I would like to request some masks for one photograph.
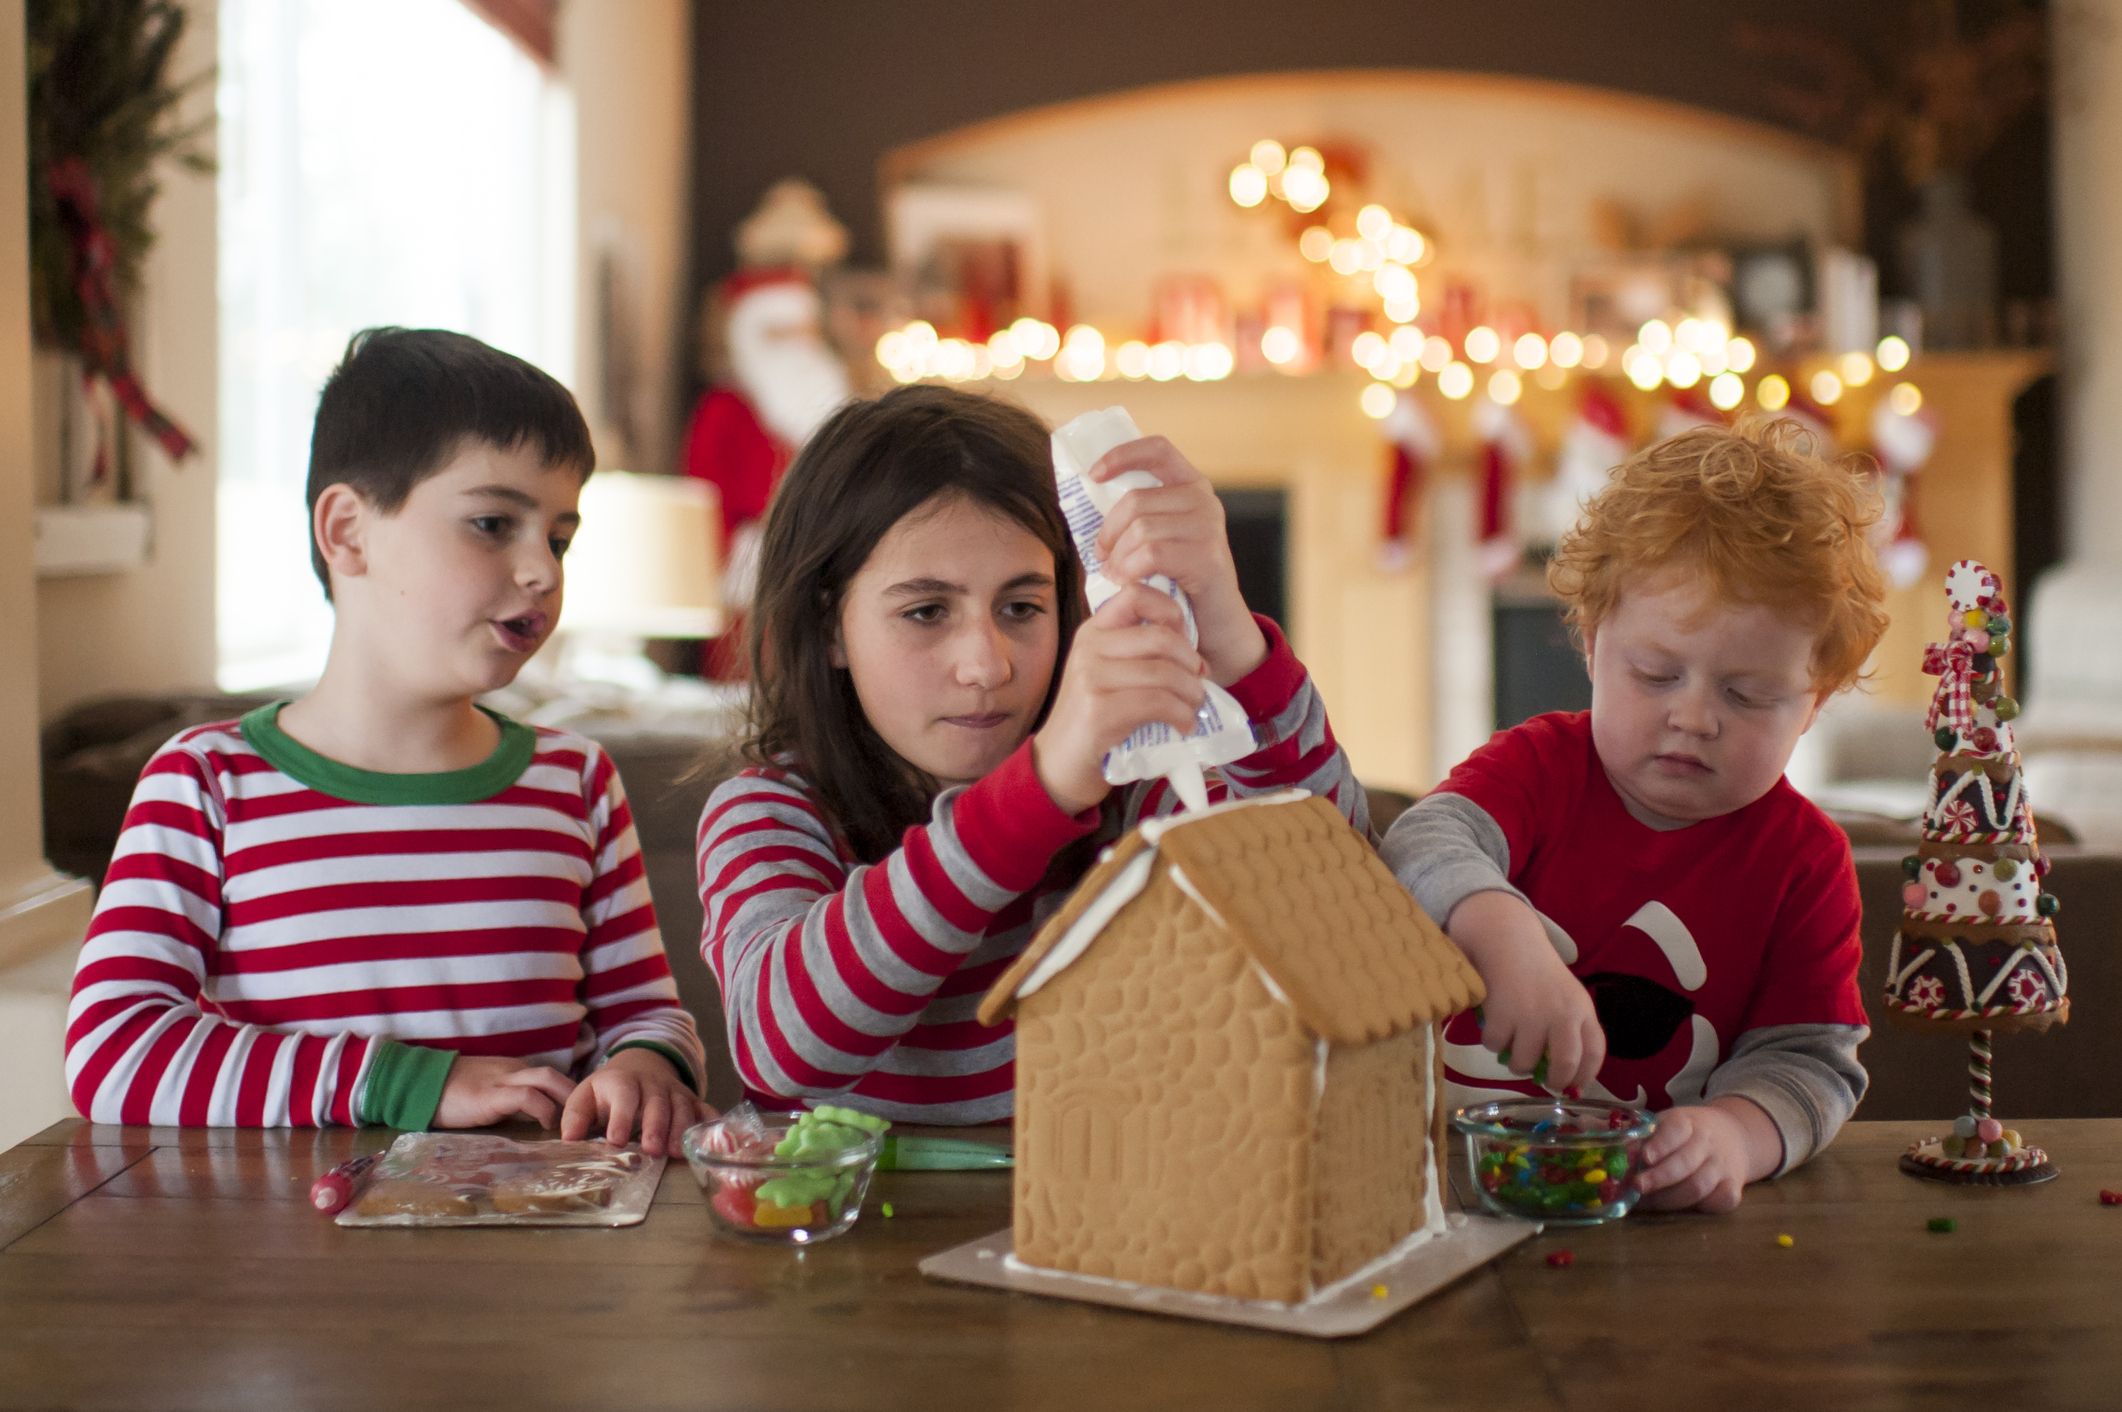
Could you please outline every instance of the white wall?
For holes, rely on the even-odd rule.
[[[628,0],[623,4],[568,0],[561,9],[557,46],[561,75],[574,96],[578,146],[577,195],[578,224],[577,395],[594,430],[601,464],[650,471],[674,465],[675,405],[689,361],[691,314],[681,301],[689,213],[691,53],[691,7],[683,0]],[[601,369],[597,267],[603,250],[614,257],[627,320],[617,331],[633,370],[631,408],[609,407]],[[631,425],[632,441],[620,434],[621,425]]]
[[[2122,149],[2122,5],[2113,0],[2077,0],[2052,6],[2055,103],[2053,180],[2058,242],[2058,297],[2061,310],[2066,553],[2071,559],[2122,561],[2122,342],[2122,171],[2116,165]]]

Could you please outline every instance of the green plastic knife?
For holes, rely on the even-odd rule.
[[[879,1170],[966,1170],[1005,1169],[1013,1166],[1013,1152],[1007,1147],[977,1140],[913,1134],[887,1133],[884,1138],[877,1166]]]

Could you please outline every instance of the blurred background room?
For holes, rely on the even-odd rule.
[[[741,640],[761,514],[790,454],[840,400],[930,378],[1020,401],[1051,423],[1117,402],[1200,464],[1224,497],[1247,598],[1285,625],[1384,814],[1422,792],[1498,727],[1589,702],[1589,687],[1542,575],[1546,552],[1614,462],[1675,429],[1765,412],[1800,418],[1826,446],[1870,458],[1888,509],[1878,542],[1893,585],[1892,624],[1864,691],[1835,703],[1801,750],[1792,778],[1848,826],[1883,937],[1932,758],[1922,648],[1943,630],[1942,572],[1966,556],[1998,569],[2015,598],[2020,741],[2043,823],[2085,852],[2075,911],[2122,911],[2122,649],[2103,612],[2122,597],[2122,95],[2122,4],[2114,0],[1748,0],[1615,3],[1088,0],[1064,7],[955,0],[0,0],[0,561],[0,1044],[40,1077],[0,1100],[0,1144],[66,1111],[56,1075],[73,950],[141,762],[176,730],[300,688],[321,665],[331,622],[304,545],[303,487],[315,393],[355,329],[379,323],[453,327],[531,359],[576,391],[599,449],[562,634],[498,705],[603,740],[628,780],[674,967],[714,1046],[720,1014],[698,955],[692,829],[736,739],[746,692]]]

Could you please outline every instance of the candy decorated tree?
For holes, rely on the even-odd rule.
[[[2011,726],[2019,707],[2003,689],[2003,664],[2014,630],[2000,582],[1992,570],[1964,559],[1947,572],[1950,636],[1925,650],[1924,670],[1940,678],[1927,720],[1938,748],[1918,850],[1905,859],[1904,912],[1889,957],[1885,995],[1891,1017],[1923,1029],[1969,1034],[1970,1108],[1949,1135],[1917,1143],[1900,1162],[1913,1175],[1966,1183],[2019,1184],[2051,1179],[2057,1172],[2041,1149],[2029,1146],[1992,1114],[1991,1065],[1994,1034],[2042,1030],[2068,1019],[2067,974],[2053,925],[2059,901],[2044,889],[2050,862],[2042,855]]]

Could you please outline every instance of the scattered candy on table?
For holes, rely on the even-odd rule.
[[[2122,1206],[2122,1191],[2102,1189],[2099,1194],[2100,1203],[2105,1206]]]
[[[882,1203],[880,1208],[882,1216],[887,1219],[893,1218],[895,1213],[892,1203],[887,1201]]]
[[[1952,1217],[1933,1217],[1927,1222],[1927,1230],[1932,1233],[1953,1233],[1956,1228],[1956,1223]]]
[[[1567,1249],[1558,1249],[1547,1254],[1544,1262],[1551,1268],[1567,1268],[1573,1265],[1574,1261],[1573,1251]]]
[[[1377,1284],[1372,1287],[1371,1292],[1373,1298],[1381,1300],[1387,1298],[1389,1294],[1389,1290],[1387,1286],[1383,1284]]]
[[[1786,1232],[1776,1236],[1776,1242],[1779,1247],[1786,1249],[1793,1248],[1796,1242],[1794,1237]]]

